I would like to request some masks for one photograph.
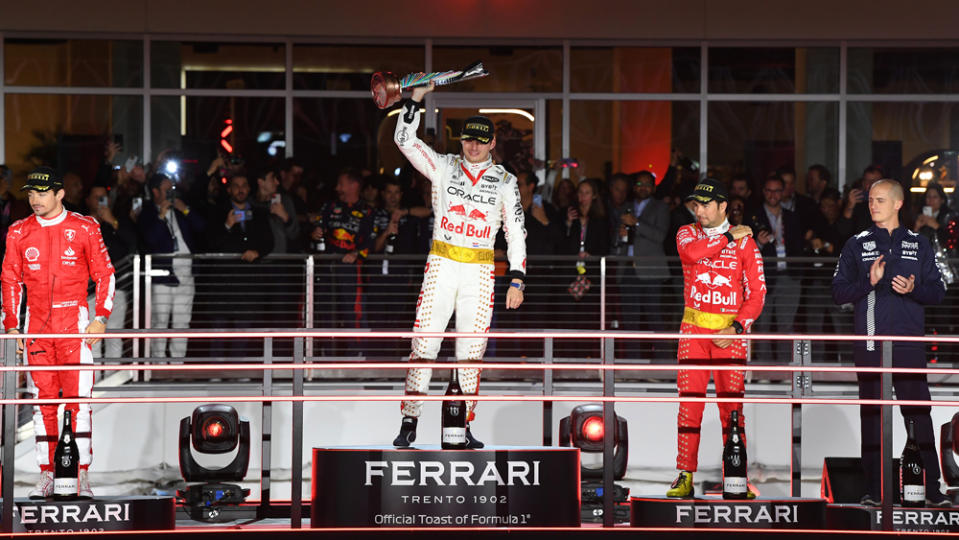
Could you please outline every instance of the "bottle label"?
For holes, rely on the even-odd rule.
[[[466,437],[466,427],[444,427],[442,430],[441,440],[443,444],[465,444],[467,440]]]
[[[924,502],[925,498],[925,487],[921,485],[903,485],[903,500],[907,502]]]
[[[739,494],[747,492],[747,477],[724,477],[723,484],[723,492]]]
[[[67,477],[69,478],[54,478],[54,495],[75,495],[78,493],[77,482],[77,478]]]

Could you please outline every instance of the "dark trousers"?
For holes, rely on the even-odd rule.
[[[862,405],[860,409],[862,441],[862,463],[867,493],[877,497],[881,494],[881,445],[882,431],[880,406]],[[901,406],[904,422],[914,421],[916,436],[926,473],[926,492],[939,491],[940,470],[929,406]],[[896,398],[904,400],[930,400],[930,394],[925,374],[892,374]],[[926,367],[924,350],[921,345],[895,344],[893,352],[893,367],[920,368]],[[881,379],[879,373],[857,373],[860,399],[881,399]],[[866,351],[864,345],[857,346],[854,353],[856,367],[877,367],[881,365],[881,344],[877,342],[874,351]]]
[[[335,262],[327,265],[318,265],[314,294],[315,320],[314,327],[319,328],[354,330],[367,327],[362,307],[363,302],[359,295],[361,288],[359,267],[355,264]],[[324,339],[314,348],[317,354],[326,354],[339,355],[354,354],[360,350],[360,341],[354,338],[341,338],[332,340]]]

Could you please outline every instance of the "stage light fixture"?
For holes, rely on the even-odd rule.
[[[572,410],[570,416],[561,419],[559,429],[560,446],[571,446],[579,448],[581,452],[581,521],[586,522],[603,522],[603,499],[605,490],[603,484],[594,479],[602,479],[605,462],[598,466],[587,465],[582,458],[582,454],[598,454],[601,460],[604,449],[604,440],[607,435],[613,436],[614,452],[612,467],[614,479],[620,480],[625,476],[628,454],[628,433],[626,420],[619,415],[615,416],[614,429],[610,434],[606,434],[603,413],[603,404],[594,403],[579,405]],[[618,484],[613,484],[614,522],[625,523],[629,521],[629,507],[628,503],[629,489]]]
[[[615,428],[612,434],[606,434],[603,418],[603,404],[580,404],[572,410],[571,414],[560,421],[559,433],[561,446],[573,446],[579,448],[581,452],[596,453],[602,453],[604,448],[604,438],[609,435],[613,436],[614,450],[614,457],[612,465],[614,469],[614,478],[618,480],[625,476],[628,454],[628,432],[626,420],[619,415],[615,416]],[[601,478],[603,473],[603,467],[589,467],[582,464],[581,473],[582,478]]]
[[[241,504],[250,491],[230,482],[239,482],[244,478],[248,469],[250,448],[250,426],[248,421],[241,419],[233,407],[221,404],[207,404],[196,407],[191,416],[181,419],[179,433],[179,461],[181,473],[185,481],[192,484],[185,490],[178,491],[177,496],[193,519],[201,521],[217,521],[223,507]],[[209,468],[199,464],[193,454],[193,450],[200,454],[216,455],[237,452],[232,461],[226,466],[219,468]]]
[[[948,497],[955,503],[959,502],[959,466],[955,457],[959,454],[959,413],[956,413],[949,422],[942,424],[940,431],[940,462],[943,479],[947,486],[946,491]]]

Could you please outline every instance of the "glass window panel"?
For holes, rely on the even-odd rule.
[[[441,46],[434,48],[433,57],[434,72],[461,69],[478,60],[482,61],[490,76],[454,84],[443,91],[477,92],[562,92],[562,47],[533,47],[495,46],[487,47],[465,46]]]
[[[104,155],[105,144],[116,136],[121,138],[123,149],[114,159],[114,164],[121,164],[131,155],[140,155],[143,142],[142,123],[142,99],[138,96],[9,94],[5,96],[6,119],[4,129],[5,152],[7,163],[15,173],[15,185],[21,185],[28,171],[39,164],[53,165],[65,172],[72,171],[80,175],[87,186],[91,186]]]
[[[151,82],[154,87],[167,88],[233,89],[285,89],[285,51],[283,43],[173,42],[153,41],[151,45]]]
[[[720,93],[752,93],[757,94],[780,93],[838,93],[839,73],[839,49],[834,47],[791,48],[785,47],[746,48],[740,47],[714,47],[709,49],[709,91]]]
[[[570,51],[571,92],[613,92],[676,93],[699,92],[700,66],[700,49],[695,47],[681,48],[607,47],[574,47]]]
[[[699,156],[699,102],[632,101],[573,101],[570,106],[570,122],[572,127],[570,136],[571,156],[578,161],[577,176],[606,178],[614,172],[632,173],[650,169],[659,179],[663,178],[670,161],[670,151],[675,148],[694,160]]]
[[[770,173],[780,168],[789,168],[804,172],[812,164],[822,164],[835,173],[838,161],[838,103],[734,102],[711,102],[708,109],[708,146],[709,174],[727,180],[734,174],[745,172],[756,185]],[[800,191],[804,190],[804,174],[798,174]]]
[[[350,167],[378,172],[391,172],[405,165],[405,161],[393,141],[396,115],[387,115],[391,111],[377,109],[372,99],[328,99],[298,98],[294,101],[294,147],[297,158],[303,164],[307,177],[317,174],[324,175],[319,178],[306,178],[315,184],[330,187],[335,183],[337,172],[343,168]],[[392,110],[398,112],[398,107]]]
[[[424,70],[425,48],[415,46],[371,46],[333,45],[295,45],[293,51],[294,88],[314,90],[369,90],[371,75],[377,71],[389,71],[399,76]]]
[[[186,171],[182,176],[187,177],[203,174],[210,163],[222,149],[220,145],[220,137],[228,119],[232,120],[233,131],[227,140],[234,149],[233,155],[255,174],[284,156],[284,100],[280,98],[249,98],[206,96],[186,97],[165,96],[151,98],[151,127],[152,153],[154,157],[166,150],[176,151],[182,158]]]
[[[6,85],[77,87],[129,87],[142,86],[142,72],[143,50],[142,41],[119,40],[17,39],[5,39],[4,44],[4,79]]]
[[[938,155],[944,159],[933,160],[930,165],[948,163],[944,156],[955,156],[955,150],[959,150],[959,104],[942,102],[913,103],[889,102],[862,103],[849,102],[847,113],[847,182],[853,182],[861,177],[865,168],[874,164],[881,167],[885,176],[898,179],[914,186],[924,185],[925,177],[921,181],[917,172],[928,158]],[[944,168],[936,167],[935,178],[946,185],[956,185],[956,166],[950,165]]]
[[[959,48],[849,48],[848,53],[848,92],[853,93],[952,93],[959,92]]]

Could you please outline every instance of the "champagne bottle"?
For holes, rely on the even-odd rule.
[[[323,230],[323,225],[323,221],[322,216],[319,216],[314,219],[314,228],[318,228],[324,231],[323,234],[318,240],[314,240],[311,244],[312,250],[316,253],[325,253],[326,249],[325,236],[325,230]]]
[[[748,494],[747,475],[747,457],[745,445],[743,444],[738,423],[740,418],[737,410],[733,410],[730,414],[729,427],[730,431],[723,452],[723,499],[746,499]]]
[[[441,448],[446,449],[465,449],[467,444],[466,433],[467,418],[466,413],[466,404],[464,400],[448,400],[443,402],[441,429]],[[446,392],[446,396],[462,396],[463,392],[458,381],[458,369],[451,369],[450,381]]]
[[[54,489],[53,494],[55,499],[72,499],[77,497],[78,493],[79,453],[72,427],[71,411],[65,409],[63,425],[54,455]]]
[[[394,253],[395,249],[396,234],[390,234],[387,238],[385,247],[384,252],[384,259],[382,262],[382,267],[381,272],[384,276],[389,274],[389,262],[388,257]]]
[[[619,241],[621,246],[627,246],[629,243],[631,229],[632,227],[628,225],[623,224],[624,232],[620,236]],[[626,208],[623,213],[626,215],[632,215],[632,208]],[[633,203],[629,202],[627,203],[631,205]]]
[[[900,495],[902,507],[923,507],[925,503],[925,471],[915,435],[915,420],[909,420],[907,424],[907,440],[900,459]]]

